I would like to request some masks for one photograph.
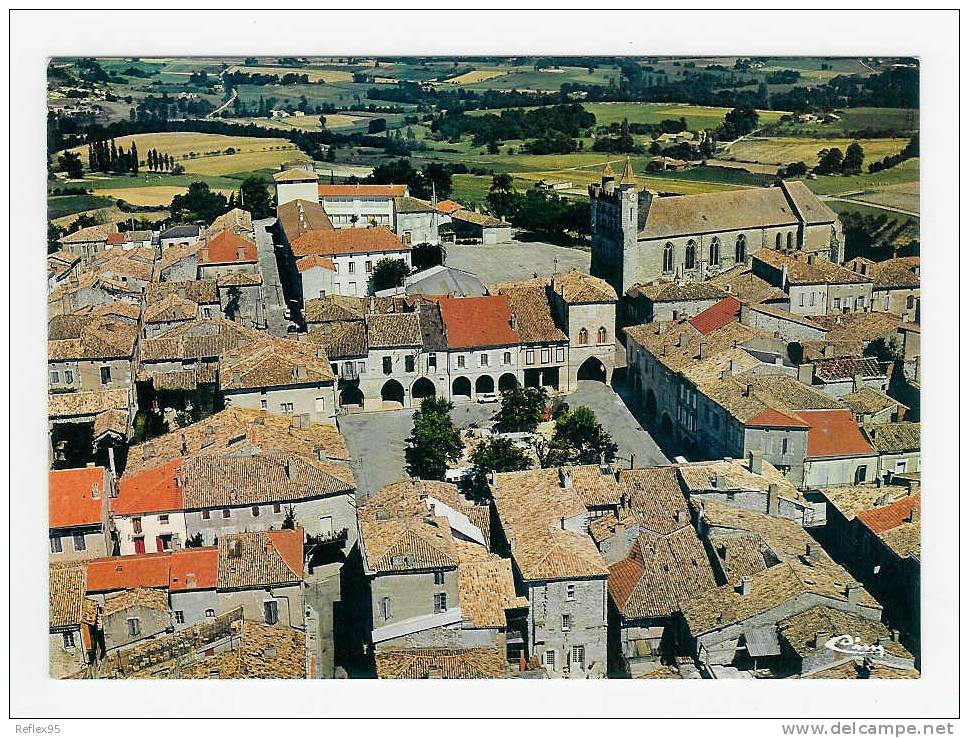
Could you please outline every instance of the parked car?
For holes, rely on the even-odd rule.
[[[495,393],[480,393],[477,397],[477,402],[482,404],[487,403],[497,403],[499,400],[499,396]]]

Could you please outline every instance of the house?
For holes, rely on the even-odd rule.
[[[592,241],[592,274],[608,280],[620,295],[636,284],[647,284],[661,279],[700,282],[746,261],[749,254],[765,243],[813,254],[837,264],[843,260],[843,237],[837,216],[802,183],[784,181],[778,186],[662,198],[646,190],[640,190],[628,159],[619,181],[609,165],[603,170],[601,182],[589,186]]]
[[[874,309],[899,316],[904,322],[918,322],[920,305],[920,267],[918,257],[896,258],[880,262],[874,262],[863,257],[857,257],[845,264],[846,267],[874,279],[872,297]]]
[[[882,608],[873,597],[823,550],[797,522],[708,500],[693,504],[697,517],[698,532],[710,551],[720,585],[688,600],[683,606],[685,633],[692,641],[694,653],[704,671],[713,678],[729,676],[732,670],[766,669],[783,670],[785,666],[778,634],[779,623],[816,607],[823,606],[874,622],[881,621]]]
[[[727,292],[720,287],[709,283],[679,283],[661,280],[647,285],[635,284],[625,293],[622,313],[624,324],[637,324],[658,321],[666,321],[692,317],[709,308],[727,296]]]
[[[95,254],[99,253],[105,249],[109,235],[117,231],[116,224],[101,224],[80,229],[74,232],[61,237],[58,241],[62,248],[81,257],[82,263],[87,264],[91,263]]]
[[[401,259],[409,268],[411,264],[410,244],[405,244],[388,228],[379,226],[370,228],[356,228],[345,230],[320,230],[308,231],[299,236],[290,244],[297,264],[305,257],[315,256],[327,259],[333,264],[333,295],[365,296],[373,293],[371,277],[375,264],[383,259]],[[306,297],[317,297],[326,288],[319,286],[316,279],[303,283],[302,294]]]
[[[377,679],[497,679],[509,676],[508,667],[500,651],[492,648],[435,648],[415,649],[389,649],[378,651],[375,655],[375,666]]]
[[[311,168],[299,167],[292,167],[276,173],[272,176],[275,184],[276,202],[277,208],[299,200],[306,202],[319,203],[319,177]]]
[[[854,312],[864,312],[873,309],[872,293],[873,283],[870,278],[812,253],[761,248],[753,253],[751,270],[758,276],[786,292],[789,298],[790,312],[807,316],[820,316]]]
[[[232,230],[224,230],[205,240],[198,250],[198,270],[200,279],[210,279],[236,273],[258,273],[258,257],[256,243],[250,238],[235,234]]]
[[[768,305],[786,310],[788,306],[788,297],[786,293],[755,274],[745,262],[738,263],[731,267],[708,279],[706,283],[720,288],[732,295],[746,305]]]
[[[361,564],[369,586],[368,619],[372,626],[365,643],[376,652],[379,676],[381,652],[449,648],[488,648],[503,662],[518,663],[524,640],[524,623],[528,602],[516,594],[510,561],[489,552],[489,508],[466,501],[452,484],[421,480],[403,480],[384,487],[361,505],[358,515]]]
[[[499,245],[511,242],[511,224],[505,221],[482,213],[461,209],[451,213],[451,226],[457,240],[478,243],[485,245]]]
[[[899,421],[863,425],[862,431],[866,439],[878,454],[878,462],[877,477],[889,483],[893,476],[920,472],[920,423]]]
[[[223,317],[217,280],[212,279],[177,282],[154,282],[147,287],[145,297],[144,329],[146,338],[157,335],[183,323],[197,319],[211,320]]]
[[[841,403],[854,413],[856,421],[859,425],[872,425],[901,421],[908,407],[897,400],[880,391],[867,386],[863,387],[840,397]]]
[[[136,587],[105,597],[99,613],[99,618],[106,652],[111,653],[146,639],[155,638],[173,629],[172,615],[169,609],[168,595],[166,591],[152,588]]]
[[[52,290],[48,296],[48,315],[53,316],[71,313],[80,310],[125,302],[134,306],[141,306],[142,289],[134,283],[123,282],[110,277],[95,269],[88,269],[80,272],[70,272],[66,278]]]
[[[526,658],[536,657],[551,677],[589,678],[605,677],[607,667],[607,622],[609,570],[589,533],[590,507],[616,511],[621,495],[611,469],[604,471],[597,466],[553,468],[495,474],[490,483],[497,519],[496,540],[501,551],[511,558],[517,591],[524,594],[529,604],[525,642]]]
[[[410,197],[407,185],[361,184],[320,184],[317,189],[319,201],[328,215],[333,225],[336,229],[383,227],[390,229],[395,226],[394,211],[394,199],[401,197]]]
[[[265,410],[282,415],[309,415],[312,421],[333,423],[336,410],[335,377],[323,348],[308,343],[268,337],[261,340],[226,352],[219,361],[218,386],[226,407],[240,407]]]
[[[566,273],[553,274],[548,289],[549,301],[557,321],[569,337],[568,366],[568,386],[573,387],[578,380],[591,379],[610,384],[615,363],[616,338],[613,332],[616,325],[616,293],[606,281],[574,269]]]
[[[878,469],[878,455],[861,433],[852,413],[845,409],[832,410],[802,410],[796,414],[808,426],[807,447],[804,459],[804,471],[803,486],[809,488],[870,482],[876,478]]]
[[[150,248],[145,247],[135,250],[127,251],[119,249],[113,249],[97,254],[94,258],[92,268],[103,278],[122,283],[132,290],[143,291],[154,278],[154,251]]]
[[[784,308],[770,304],[757,304],[749,305],[745,304],[740,309],[740,323],[774,333],[789,342],[816,341],[823,341],[827,334],[827,329],[810,318],[790,312]]]
[[[86,566],[82,563],[51,564],[49,571],[49,676],[54,679],[71,677],[80,674],[90,662],[94,646],[94,630],[98,613],[96,603],[86,597]]]
[[[183,459],[179,456],[163,466],[124,476],[118,485],[118,494],[110,502],[110,512],[115,529],[121,555],[142,554],[149,552],[165,552],[184,548],[187,538],[182,487],[178,480]]]
[[[112,528],[108,515],[109,498],[114,496],[114,477],[108,469],[92,465],[83,468],[49,471],[49,518],[50,562],[80,561],[106,556],[112,553]]]
[[[203,624],[211,624],[219,614],[219,601],[216,589],[219,557],[217,547],[181,548],[170,555],[168,594],[174,627],[177,632]]]
[[[137,361],[138,326],[109,316],[79,316],[71,322],[60,321],[48,341],[48,377],[50,391],[79,390],[124,389],[132,386],[134,378],[133,368]]]
[[[108,457],[103,462],[110,468],[113,457],[113,448],[122,446],[127,442],[135,407],[131,389],[115,389],[111,390],[64,392],[50,394],[48,401],[48,422],[50,446],[50,461],[65,465],[78,457],[88,460],[95,454]],[[91,425],[91,446],[87,447],[83,441],[84,431],[77,425]]]
[[[161,230],[158,237],[160,249],[163,253],[172,247],[178,246],[182,247],[192,245],[198,242],[202,228],[197,224],[189,224],[187,225],[175,225]]]
[[[810,378],[812,384],[830,396],[837,399],[864,388],[869,388],[879,392],[886,392],[889,386],[891,365],[879,361],[873,357],[843,357],[839,358],[824,358],[814,359],[808,366],[802,365],[802,381]]]
[[[452,221],[450,217],[444,214],[431,202],[408,196],[395,197],[393,201],[394,211],[394,231],[405,244],[438,244],[440,240],[438,228],[441,224]]]

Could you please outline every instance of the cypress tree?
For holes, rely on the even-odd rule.
[[[139,166],[138,153],[136,143],[137,142],[133,141],[132,142],[130,153],[131,161],[131,166],[132,174],[136,175],[138,174]]]
[[[109,154],[109,164],[111,171],[117,171],[118,150],[115,143],[115,139],[111,139]]]

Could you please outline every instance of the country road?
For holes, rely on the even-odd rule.
[[[204,117],[208,118],[212,118],[216,117],[224,110],[234,102],[238,95],[237,91],[233,88],[232,94],[228,100],[219,107],[209,113]]]

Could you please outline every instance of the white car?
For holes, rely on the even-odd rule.
[[[477,403],[497,403],[499,400],[499,396],[495,393],[480,393],[477,397]]]

